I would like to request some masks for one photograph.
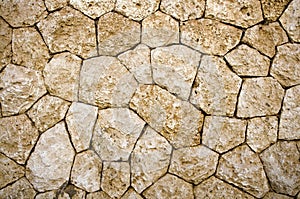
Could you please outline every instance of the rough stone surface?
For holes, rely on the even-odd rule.
[[[201,19],[197,20],[191,20],[183,23],[181,27],[181,42],[192,47],[193,48],[203,53],[218,55],[223,55],[233,48],[238,44],[242,34],[241,30],[229,25],[227,25],[217,21],[209,19]]]
[[[134,110],[155,130],[160,133],[175,147],[192,146],[200,144],[200,136],[199,132],[202,127],[203,121],[203,114],[194,107],[189,103],[178,99],[165,90],[155,85],[141,85],[136,92],[133,97],[130,103],[130,107]]]
[[[95,128],[93,138],[93,146],[96,151],[100,156],[102,160],[113,161],[119,161],[117,160],[127,161],[132,150],[145,124],[145,122],[141,119],[132,111],[126,108],[114,108],[108,109],[99,110],[98,117]]]
[[[285,141],[281,142],[278,142],[267,149],[263,152],[260,156],[264,165],[265,170],[268,177],[273,190],[279,193],[283,193],[288,194],[294,196],[300,191],[300,165],[299,161],[300,153],[296,146],[296,142],[290,142]]]
[[[237,116],[242,117],[252,117],[257,116],[274,115],[278,113],[281,107],[281,103],[284,95],[284,90],[276,80],[270,77],[262,77],[258,78],[245,79],[243,83],[241,91],[238,102],[237,111]]]
[[[8,116],[13,115],[19,113],[24,113],[27,109],[31,107],[34,102],[39,98],[46,93],[46,91],[43,80],[42,75],[40,72],[29,69],[19,66],[9,64],[0,74],[0,100],[2,111],[2,116]]]
[[[145,133],[141,136],[137,142],[134,150],[131,156],[131,182],[132,187],[140,193],[146,188],[159,179],[163,175],[167,172],[170,160],[171,150],[171,146],[166,139],[149,127],[147,127]]]
[[[264,15],[264,17],[268,20],[274,21],[278,19],[284,10],[286,6],[292,0],[282,0],[278,1],[270,0],[262,0],[261,2]]]
[[[98,108],[96,107],[84,104],[83,103],[73,102],[69,109],[67,114],[66,117],[66,121],[71,138],[72,143],[78,153],[79,152],[88,149],[89,147],[92,136],[94,126],[96,121]]]
[[[177,97],[178,96],[184,100],[187,100],[189,97],[191,88],[198,68],[201,55],[197,52],[185,46],[181,45],[173,45],[173,46],[157,48],[151,51],[151,61],[153,73],[153,78],[154,82],[161,86],[166,88],[170,93],[174,93]]]
[[[244,44],[242,44],[232,51],[228,53],[225,57],[228,62],[232,68],[234,72],[241,76],[267,76],[268,74],[269,69],[270,65],[270,61],[267,57],[262,55],[256,50]]]
[[[237,96],[242,82],[242,80],[228,68],[224,60],[220,58],[213,56],[203,56],[198,71],[192,90],[190,101],[198,107],[199,107],[207,113],[217,115],[227,115],[232,116],[234,113],[237,100]]]
[[[0,118],[0,130],[1,134],[0,141],[0,151],[16,161],[21,164],[24,164],[28,157],[30,152],[35,144],[39,135],[38,131],[32,124],[28,117],[23,113],[22,115]]]
[[[45,0],[45,3],[46,7],[49,11],[53,11],[64,7],[67,5],[69,0]]]
[[[42,98],[28,111],[28,115],[33,121],[36,127],[42,132],[43,132],[53,126],[65,117],[67,111],[70,105],[70,103],[59,98],[48,95],[47,95]]]
[[[34,198],[36,192],[26,178],[24,178],[26,177],[22,178],[11,185],[8,186],[0,190],[0,198],[6,199],[11,198],[15,199],[20,198]]]
[[[87,195],[86,199],[110,199],[112,198],[103,191],[98,191],[100,192],[95,192],[87,194]]]
[[[0,19],[0,28],[1,26],[0,33],[0,70],[10,63],[12,55],[12,47],[11,43],[12,39],[12,30],[6,22],[1,18]]]
[[[282,194],[280,194],[273,192],[269,192],[262,198],[265,199],[291,199],[293,198]]]
[[[98,46],[100,55],[116,55],[137,45],[140,41],[140,24],[122,16],[122,15],[115,13],[110,12],[100,17],[98,24],[98,42],[99,42]]]
[[[79,189],[72,185],[66,185],[68,186],[63,186],[62,189],[55,190],[49,191],[42,193],[37,194],[35,198],[36,199],[73,199],[81,199],[85,198],[86,192],[80,189]]]
[[[205,119],[203,130],[203,136],[202,134],[203,144],[204,144],[210,148],[220,153],[223,153],[227,151],[244,142],[245,138],[245,134],[247,122],[244,120],[237,119],[233,118],[214,116],[207,116]]]
[[[198,184],[202,181],[207,178],[215,172],[217,166],[218,158],[218,154],[207,148],[201,145],[198,146],[178,149],[173,151],[172,158],[169,170],[169,172],[175,174],[192,183]]]
[[[127,192],[120,198],[122,199],[144,199],[134,190],[135,189],[129,188]]]
[[[44,191],[48,190],[57,189],[64,183],[69,180],[69,176],[71,169],[75,152],[70,142],[68,134],[65,128],[65,124],[61,122],[56,125],[42,134],[36,146],[27,163],[26,170],[26,176],[34,187],[39,191]]]

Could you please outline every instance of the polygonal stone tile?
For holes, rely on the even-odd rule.
[[[282,0],[278,1],[270,0],[261,0],[262,7],[264,16],[267,20],[276,21],[280,16],[285,9],[288,3],[292,1],[290,0]]]
[[[189,103],[185,101],[181,101],[171,94],[165,90],[156,85],[140,85],[130,102],[130,107],[138,113],[140,117],[144,119],[152,128],[163,135],[170,143],[176,147],[192,146],[200,144],[200,135],[199,133],[202,127],[203,121],[203,114]]]
[[[55,199],[53,198],[60,199],[81,199],[85,198],[86,192],[82,190],[77,188],[73,185],[66,185],[68,186],[63,186],[63,187],[57,190],[48,191],[46,192],[40,193],[36,195],[35,199]]]
[[[135,189],[129,188],[127,192],[120,198],[122,199],[144,199],[134,190]]]
[[[111,198],[108,194],[103,191],[98,191],[100,192],[95,192],[87,194],[87,195],[86,199],[111,199]]]
[[[218,57],[214,56],[203,56],[198,71],[192,90],[190,101],[198,107],[199,107],[207,113],[209,114],[233,116],[237,100],[237,96],[242,82],[241,78],[240,78],[228,68],[224,60]]]
[[[0,198],[6,199],[11,198],[15,199],[20,198],[34,198],[36,193],[32,186],[24,176],[23,178],[22,178],[11,185],[8,186],[0,190]]]
[[[5,67],[5,66],[11,62],[12,52],[12,43],[11,45],[12,37],[12,30],[8,24],[1,18],[0,19],[0,28],[1,26],[0,35],[0,70]]]
[[[68,4],[69,0],[45,0],[45,2],[46,8],[50,11],[58,10],[59,9],[64,7]]]
[[[265,199],[291,199],[294,197],[285,196],[287,195],[280,194],[273,192],[269,192],[262,198]]]
[[[216,55],[223,55],[236,46],[239,42],[243,31],[232,26],[224,24],[215,20],[207,19],[200,19],[198,20],[193,20],[182,23],[181,32],[181,42],[203,53],[211,54]]]

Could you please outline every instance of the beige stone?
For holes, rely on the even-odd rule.
[[[159,199],[164,199],[168,198],[177,199],[192,199],[194,198],[193,193],[193,189],[192,185],[179,178],[169,174],[166,175],[160,179],[148,189],[144,192],[143,193],[143,194],[146,199],[150,199],[154,198]]]
[[[117,160],[127,161],[132,150],[138,138],[141,133],[145,123],[142,119],[137,116],[134,112],[127,108],[113,108],[107,109],[99,110],[98,117],[94,131],[93,139],[92,140],[92,144],[95,150],[100,156],[102,160],[111,161],[119,161]]]
[[[22,198],[20,199],[26,198],[30,198],[30,199],[35,197],[36,192],[26,178],[24,178],[26,177],[22,178],[11,185],[8,186],[0,190],[0,198],[7,199],[11,199],[9,198],[16,199]]]
[[[59,98],[48,95],[47,95],[43,97],[28,111],[28,116],[32,119],[36,127],[42,132],[50,128],[60,121],[64,118],[68,109],[70,105],[70,103]]]
[[[245,135],[247,122],[244,120],[237,119],[233,118],[214,116],[207,116],[205,119],[203,130],[202,138],[203,144],[204,144],[210,148],[220,153],[223,153],[227,151],[244,142],[245,140]]]
[[[148,126],[145,133],[141,136],[137,142],[134,150],[131,156],[131,185],[136,191],[140,193],[149,186],[158,180],[162,176],[167,172],[170,160],[170,157],[172,148],[165,138],[160,135]]]
[[[155,47],[168,45],[174,43],[179,43],[179,23],[168,15],[165,14],[159,11],[157,11],[142,21],[142,43],[147,45],[153,48]]]
[[[170,93],[173,93],[184,100],[188,100],[190,93],[191,88],[196,75],[200,60],[201,54],[185,46],[181,45],[173,45],[173,46],[157,48],[151,51],[151,61],[153,73],[153,78],[154,82],[162,87],[166,88]]]
[[[116,107],[123,107],[128,105],[130,99],[135,91],[138,84],[131,73],[114,57],[102,56],[95,58],[84,60],[80,76],[79,100],[80,101],[98,106],[99,108]]]
[[[243,28],[247,28],[263,20],[262,12],[260,2],[255,0],[242,0],[238,1],[224,0],[207,0],[206,5],[205,16],[209,18],[213,18],[221,21],[224,22],[243,27]]]
[[[257,197],[261,197],[265,195],[269,190],[268,181],[264,172],[263,166],[257,154],[251,151],[251,149],[246,145],[242,145],[227,153],[221,156],[218,167],[216,175],[217,177],[235,185],[236,186],[241,188],[245,191]]]
[[[203,114],[189,103],[178,99],[165,90],[156,85],[140,85],[130,102],[130,107],[134,110],[155,130],[160,133],[175,147],[192,146],[200,144],[200,135],[199,133],[202,127],[203,121]]]
[[[12,39],[12,30],[8,24],[1,18],[0,19],[0,28],[1,26],[0,33],[0,70],[5,67],[5,66],[11,62],[12,52],[12,47],[11,43]]]
[[[292,86],[298,84],[300,84],[300,44],[285,44],[283,45],[278,47],[277,50],[278,50],[272,63],[271,71],[271,75],[277,79],[282,85],[287,87]]]
[[[244,42],[250,45],[255,48],[262,53],[270,57],[274,56],[276,52],[276,46],[278,46],[288,41],[288,38],[285,32],[281,27],[278,22],[272,22],[274,23],[266,24],[260,24],[247,29],[243,38],[243,42]]]
[[[79,77],[81,64],[82,60],[75,55],[68,53],[62,53],[56,55],[51,59],[49,63],[47,63],[44,69],[43,73],[45,81],[45,84],[50,94],[57,96],[69,101],[78,101],[78,93]]]
[[[46,91],[41,73],[24,67],[9,64],[0,74],[0,100],[2,111],[2,116],[8,116],[13,115],[19,113],[23,113],[35,103],[40,97],[46,93]]]
[[[75,102],[73,102],[69,109],[67,114],[66,117],[66,121],[71,138],[72,143],[78,153],[79,152],[85,150],[89,148],[94,126],[96,121],[98,108],[96,107],[81,103]]]
[[[242,44],[232,51],[228,53],[225,57],[228,62],[232,68],[234,72],[241,76],[267,76],[268,74],[269,69],[270,65],[270,61],[268,57],[264,56],[261,54],[256,50],[244,44]]]
[[[242,81],[239,77],[228,68],[224,60],[218,57],[214,56],[203,56],[201,60],[200,66],[191,92],[190,102],[194,104],[209,114],[218,115],[224,115],[233,116],[235,109],[238,94]]]
[[[52,199],[56,198],[57,193],[55,192],[57,191],[48,191],[46,192],[40,193],[35,196],[35,199],[47,199],[52,198]]]
[[[43,191],[57,189],[64,183],[69,180],[69,177],[75,153],[69,139],[68,132],[66,131],[64,122],[61,122],[56,125],[42,134],[39,139],[36,146],[27,163],[26,170],[26,176],[33,186],[39,191]]]
[[[119,14],[110,12],[100,17],[98,24],[98,46],[100,55],[111,55],[113,56],[130,49],[136,45],[140,42],[140,34],[141,30],[140,28],[140,24],[129,19]]]
[[[281,107],[281,103],[284,96],[284,91],[280,84],[276,80],[271,77],[261,77],[255,78],[246,79],[243,83],[237,106],[237,117],[252,117],[259,116],[274,115],[278,113]]]
[[[173,151],[172,158],[170,165],[169,172],[175,174],[192,183],[198,184],[205,179],[212,175],[215,171],[217,166],[218,160],[219,155],[215,152],[205,147],[206,146],[199,145],[199,146],[178,149]]]
[[[132,50],[129,50],[119,55],[118,58],[121,62],[134,76],[139,83],[144,84],[151,84],[153,80],[152,81],[152,76],[150,58],[150,51],[149,47],[143,44],[141,44]]]
[[[66,7],[56,12],[50,13],[47,18],[40,21],[37,25],[43,36],[45,41],[49,48],[52,53],[67,51],[80,56],[86,58],[97,55],[96,44],[95,30],[95,26],[94,21],[85,16],[81,13],[69,7]]]
[[[280,16],[289,2],[292,2],[289,0],[282,0],[278,1],[270,0],[262,0],[261,2],[264,15],[264,16],[267,20],[276,21]]]
[[[103,167],[102,179],[101,184],[101,188],[112,198],[120,198],[126,191],[130,184],[130,167],[129,163],[125,162],[104,162]]]
[[[48,191],[46,192],[40,193],[36,195],[35,199],[72,199],[84,199],[86,194],[85,191],[82,190],[77,188],[73,185],[66,185],[68,186],[63,186],[63,187],[57,190]]]
[[[50,11],[52,11],[60,9],[64,7],[68,4],[69,0],[45,0],[45,4],[46,8]]]
[[[86,199],[110,199],[112,198],[108,196],[107,193],[106,193],[103,191],[98,191],[100,192],[95,192],[87,194],[87,195]]]
[[[282,194],[280,194],[273,192],[269,192],[262,198],[265,199],[291,199],[293,198]]]
[[[242,34],[241,30],[229,25],[227,25],[217,21],[209,19],[201,19],[197,20],[192,20],[182,23],[181,30],[181,43],[188,45],[193,48],[200,51],[202,53],[217,55],[223,55],[236,46],[239,42]]]
[[[1,134],[0,141],[0,151],[9,157],[21,164],[24,164],[28,158],[29,154],[38,138],[38,131],[32,124],[28,117],[24,114],[21,115],[8,117],[0,118],[0,130]]]
[[[120,198],[122,199],[143,199],[133,188],[129,188],[127,192]]]

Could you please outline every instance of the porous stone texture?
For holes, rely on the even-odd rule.
[[[236,186],[241,188],[245,191],[257,197],[261,197],[265,195],[269,190],[268,181],[264,172],[263,167],[258,155],[251,151],[251,149],[246,145],[242,145],[227,153],[221,156],[218,167],[216,175],[217,177],[235,185]]]
[[[220,115],[224,115],[233,116],[235,109],[237,98],[242,81],[239,77],[228,68],[224,60],[218,57],[214,56],[203,56],[198,71],[195,81],[193,85],[191,94],[190,98],[190,102],[194,104],[209,114]]]
[[[86,194],[85,191],[82,190],[77,188],[73,185],[66,185],[68,186],[63,186],[61,189],[44,192],[36,195],[35,199],[55,199],[53,198],[60,199],[81,199],[85,198]]]
[[[255,78],[246,79],[243,83],[237,106],[237,116],[242,117],[250,117],[259,116],[274,115],[278,113],[281,107],[282,100],[284,96],[284,91],[280,84],[276,80],[271,77],[261,77]]]
[[[87,194],[87,195],[86,199],[101,199],[99,198],[104,199],[110,199],[112,198],[103,191],[98,191],[100,192],[95,192]]]
[[[11,43],[12,39],[12,30],[8,24],[1,18],[0,19],[0,28],[1,26],[0,35],[0,70],[5,67],[5,66],[11,62],[12,52],[12,47]]]
[[[11,185],[8,186],[0,190],[0,198],[21,198],[34,198],[36,192],[26,178],[22,178]]]
[[[263,198],[264,199],[291,199],[293,198],[282,194],[279,194],[274,192],[270,192],[266,194]]]
[[[45,5],[48,10],[51,11],[57,10],[64,7],[68,4],[69,0],[45,0]]]
[[[188,45],[193,48],[200,51],[202,53],[217,55],[223,55],[233,48],[238,44],[242,34],[242,30],[236,28],[232,26],[224,24],[215,20],[207,19],[201,19],[197,20],[192,20],[182,23],[181,30],[181,43]]]
[[[294,196],[299,192],[300,188],[300,165],[299,161],[300,153],[296,146],[296,142],[279,141],[261,153],[260,157],[261,157],[267,175],[270,181],[271,187],[278,193],[282,193]]]
[[[193,146],[200,144],[200,136],[199,132],[202,127],[203,121],[203,114],[194,107],[189,103],[185,101],[180,100],[165,90],[156,85],[140,85],[132,98],[130,102],[130,107],[138,113],[141,118],[145,121],[155,130],[160,133],[175,147]]]
[[[134,190],[135,189],[129,188],[127,192],[120,198],[122,199],[144,199]]]
[[[264,15],[264,16],[267,20],[274,21],[278,19],[281,15],[288,3],[292,1],[290,0],[282,0],[278,1],[270,0],[261,0],[262,7]]]

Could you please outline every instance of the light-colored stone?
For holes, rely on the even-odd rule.
[[[108,196],[107,193],[106,193],[103,191],[98,191],[100,192],[95,192],[87,194],[87,195],[86,199],[110,199],[112,198]]]
[[[82,60],[75,55],[68,53],[62,53],[56,55],[51,59],[49,63],[47,63],[44,69],[43,73],[45,81],[45,84],[50,94],[57,96],[69,101],[78,101],[78,93],[79,77],[81,64]]]
[[[218,160],[219,155],[215,152],[205,147],[206,146],[198,145],[200,146],[177,149],[173,151],[172,158],[169,170],[169,172],[175,174],[192,183],[198,184],[205,179],[212,175],[215,171],[217,166]]]
[[[64,118],[68,109],[70,105],[70,103],[59,98],[48,95],[47,95],[43,97],[28,111],[28,116],[32,119],[36,127],[42,132],[50,128],[60,121]]]
[[[242,81],[239,77],[228,68],[224,60],[218,57],[214,56],[203,56],[198,71],[192,90],[190,101],[198,107],[205,111],[208,114],[233,116],[235,109],[238,94]]]
[[[94,21],[85,16],[81,13],[69,7],[66,7],[56,12],[50,13],[47,18],[40,21],[37,26],[41,32],[43,37],[51,52],[53,53],[65,51],[68,51],[74,54],[79,55],[84,58],[86,58],[97,55],[96,45],[95,26]]]
[[[102,168],[102,163],[100,159],[93,151],[89,150],[83,152],[76,155],[72,169],[71,176],[71,180],[72,184],[89,192],[94,192],[99,190],[100,188],[100,179]]]
[[[160,135],[148,126],[145,133],[141,136],[137,142],[134,150],[131,156],[131,186],[140,193],[149,186],[158,180],[162,176],[167,172],[170,160],[170,157],[172,148],[165,138]]]
[[[132,50],[129,50],[119,55],[118,58],[121,62],[134,76],[139,83],[144,84],[151,84],[153,80],[152,81],[152,76],[150,58],[150,48],[143,44],[141,44]]]
[[[134,95],[130,103],[130,107],[134,110],[155,130],[160,133],[175,147],[192,146],[200,144],[200,135],[199,133],[202,127],[203,121],[203,114],[189,103],[178,99],[165,90],[156,85],[140,85],[140,86]]]
[[[70,0],[70,4],[75,8],[79,10],[85,14],[94,19],[99,17],[104,14],[112,10],[113,10],[115,4],[115,0]]]
[[[138,84],[131,73],[114,57],[102,56],[95,58],[84,60],[80,76],[79,100],[80,101],[95,105],[101,108],[114,107],[122,107],[127,106],[130,99],[135,91]]]
[[[292,86],[298,84],[300,84],[300,44],[287,44],[280,46],[276,49],[278,50],[272,63],[271,71],[271,75],[277,79],[282,85],[287,87]]]
[[[220,153],[223,153],[227,151],[244,142],[245,140],[245,135],[247,122],[244,120],[237,119],[233,118],[214,116],[207,116],[205,119],[203,130],[202,140],[205,145],[214,150]]]
[[[21,199],[26,198],[33,199],[35,196],[36,192],[26,178],[24,178],[26,177],[22,178],[11,185],[8,186],[0,190],[0,198],[7,199]]]
[[[160,179],[148,189],[144,192],[143,193],[146,199],[154,199],[152,198],[159,199],[164,199],[168,198],[173,199],[192,199],[194,198],[193,193],[193,189],[192,185],[179,178],[169,174],[166,175]]]
[[[12,47],[11,43],[12,39],[12,30],[6,22],[1,18],[0,19],[0,28],[1,26],[0,33],[0,70],[5,67],[5,66],[11,62],[12,52]]]
[[[195,199],[212,198],[234,198],[239,199],[237,198],[251,199],[255,199],[252,196],[244,192],[243,192],[236,188],[224,182],[213,176],[203,182],[199,185],[194,188],[195,198]]]
[[[182,23],[181,30],[181,43],[188,45],[197,50],[203,53],[211,54],[216,55],[223,55],[236,46],[239,42],[242,34],[242,30],[241,30],[229,25],[227,25],[217,21],[209,19],[201,19],[197,20],[192,20]]]
[[[8,117],[0,118],[0,130],[1,134],[0,141],[0,151],[9,157],[21,164],[24,164],[28,157],[30,152],[35,144],[37,140],[39,135],[38,131],[32,124],[28,117],[24,114],[21,115]]]
[[[184,100],[188,100],[190,93],[191,88],[196,75],[200,60],[201,54],[185,46],[181,45],[173,45],[173,46],[157,48],[151,51],[151,61],[153,73],[153,78],[154,82],[162,87],[165,87],[170,93],[174,93],[177,97],[178,96]]]
[[[43,78],[41,73],[24,67],[9,64],[0,74],[0,100],[2,111],[2,116],[8,116],[13,115],[19,113],[23,113],[35,103],[40,97],[46,93],[46,90],[44,85]]]
[[[269,190],[268,181],[264,172],[263,166],[257,154],[251,151],[251,149],[246,145],[242,145],[227,153],[221,156],[218,167],[216,175],[217,177],[235,185],[241,188],[245,191],[257,197],[261,197],[265,195]]]
[[[66,185],[68,186],[63,186],[62,189],[54,190],[41,193],[37,194],[35,198],[36,199],[84,199],[86,194],[85,191],[82,190],[77,188],[73,185]]]
[[[100,55],[110,55],[114,56],[131,48],[138,44],[140,41],[140,34],[141,30],[140,28],[140,24],[129,19],[119,14],[110,12],[100,17],[98,24],[98,39],[99,43],[98,46]]]
[[[265,170],[268,177],[273,190],[279,193],[283,193],[294,196],[300,191],[300,164],[299,160],[300,156],[300,152],[298,150],[295,142],[280,141],[270,147],[261,153],[260,157],[264,165]]]
[[[234,72],[241,76],[267,76],[268,74],[269,69],[270,65],[270,61],[268,57],[262,55],[256,50],[244,44],[242,44],[232,51],[228,53],[225,57],[228,62],[231,66]]]
[[[100,156],[102,160],[113,161],[119,161],[117,160],[127,161],[132,150],[145,124],[145,122],[140,118],[132,111],[126,108],[113,108],[107,109],[99,110],[98,117],[96,124],[92,141],[92,144],[95,150]]]
[[[64,183],[69,180],[69,177],[73,160],[75,153],[73,149],[69,139],[68,132],[66,131],[64,122],[61,122],[56,125],[42,134],[36,146],[27,163],[26,170],[26,176],[33,186],[39,191],[43,191],[57,189]]]
[[[79,152],[85,150],[89,148],[94,126],[96,121],[98,108],[96,107],[81,103],[75,102],[73,102],[69,109],[67,114],[66,117],[66,122],[68,126],[68,130],[70,134],[71,138],[71,140],[77,152]]]
[[[102,179],[101,184],[101,188],[112,198],[120,198],[126,191],[130,184],[130,167],[129,163],[125,162],[104,162],[103,167]]]
[[[151,47],[153,48],[155,47],[168,45],[174,43],[179,43],[179,23],[168,15],[165,14],[159,11],[156,12],[145,19],[144,19],[142,23],[142,43],[146,44]]]
[[[60,9],[64,7],[68,4],[69,0],[45,0],[45,4],[46,8],[50,11],[52,11]]]
[[[209,18],[213,18],[221,21],[224,22],[243,27],[243,28],[247,28],[263,20],[262,12],[260,2],[256,0],[241,0],[237,1],[225,0],[207,0],[206,5],[205,16]]]
[[[244,42],[250,45],[255,48],[262,53],[270,57],[274,56],[276,52],[276,46],[278,46],[288,41],[288,38],[285,32],[281,27],[278,22],[274,22],[267,25],[265,24],[260,24],[247,29],[243,38],[243,42]]]
[[[278,1],[270,0],[262,0],[261,2],[264,16],[266,19],[272,21],[276,21],[280,16],[289,2],[291,2],[291,0],[282,0]]]
[[[49,191],[37,194],[35,197],[35,199],[48,199],[52,198],[52,199],[56,198],[57,193],[55,192],[57,191],[52,190],[54,191]]]
[[[144,199],[134,190],[135,189],[129,188],[127,192],[120,198],[122,199]]]
[[[262,198],[265,199],[291,199],[293,198],[282,194],[280,194],[273,192],[269,192]]]

